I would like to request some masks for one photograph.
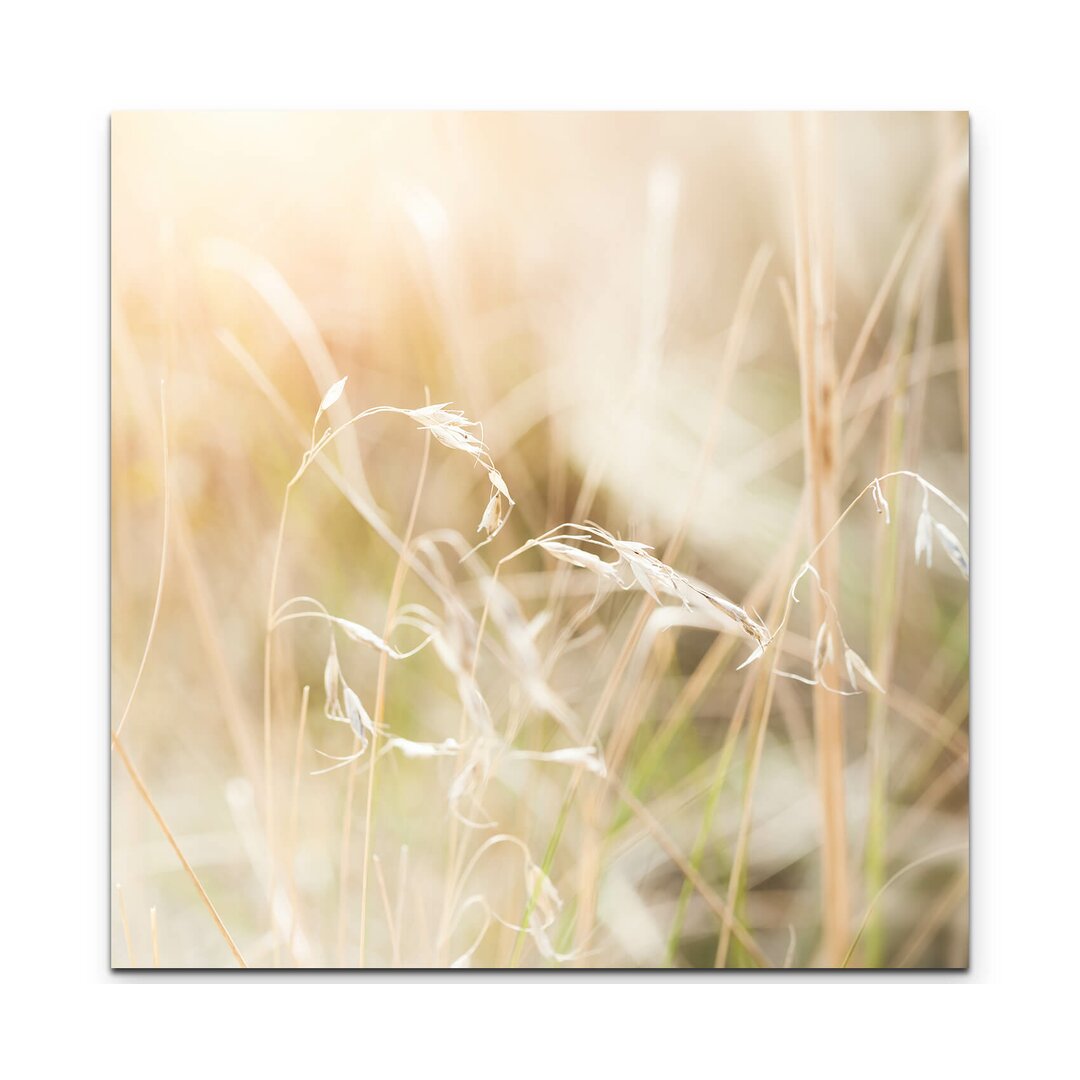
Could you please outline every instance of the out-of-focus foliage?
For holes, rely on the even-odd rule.
[[[714,901],[731,902],[752,943],[731,942],[726,963],[821,964],[821,832],[811,688],[776,677],[756,769],[753,683],[768,668],[811,676],[817,629],[800,603],[774,651],[739,671],[754,645],[737,621],[699,613],[635,578],[631,558],[620,579],[533,545],[492,573],[501,558],[566,522],[595,521],[619,540],[632,539],[775,632],[771,611],[812,546],[801,510],[804,438],[796,326],[792,118],[777,114],[219,114],[118,114],[112,129],[112,544],[113,724],[122,716],[145,647],[158,578],[164,500],[159,389],[163,383],[168,432],[169,543],[159,621],[122,737],[156,804],[250,965],[537,964],[713,966],[723,924]],[[960,967],[967,963],[967,587],[939,534],[931,567],[915,564],[919,483],[887,480],[890,525],[865,497],[839,527],[840,590],[834,598],[845,637],[886,689],[843,698],[845,809],[853,939],[883,881],[921,859],[879,898],[849,962]],[[886,471],[910,469],[967,507],[967,124],[956,114],[852,114],[833,117],[826,177],[835,230],[835,366],[861,354],[840,397],[840,507]],[[371,747],[353,765],[312,776],[354,750],[353,734],[323,709],[330,623],[294,618],[273,631],[268,789],[264,737],[264,646],[274,558],[286,487],[300,466],[324,392],[341,376],[349,379],[314,434],[379,405],[461,409],[491,455],[480,465],[410,417],[380,412],[339,433],[291,488],[274,598],[313,597],[331,613],[383,634],[399,555],[356,508],[371,506],[392,537],[405,536],[425,452],[429,455],[413,531],[415,563],[404,576],[390,643],[404,653],[437,628],[439,643],[386,665],[374,797],[366,809]],[[149,908],[155,907],[163,966],[229,965],[227,945],[123,768],[113,773],[112,864],[139,964],[150,963]],[[341,676],[374,717],[383,654],[336,629]],[[515,503],[494,541],[460,563],[494,494],[492,463]],[[472,632],[484,621],[475,670],[492,734],[469,697]],[[114,903],[113,963],[129,963],[119,904]],[[747,804],[744,881],[730,883]],[[939,520],[966,547],[963,520],[943,512]],[[563,540],[611,563],[611,548]],[[302,687],[311,697],[299,740]]]

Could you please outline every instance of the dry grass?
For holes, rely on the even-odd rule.
[[[113,409],[114,808],[115,964],[135,964],[134,938],[147,933],[153,965],[199,966],[935,966],[967,961],[967,587],[966,119],[897,116],[444,116],[118,117],[114,128]]]

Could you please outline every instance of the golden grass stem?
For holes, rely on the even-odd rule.
[[[214,922],[240,967],[248,966],[234,940],[221,918],[197,874],[184,854],[153,800],[150,793],[115,731],[111,738],[113,747],[134,785],[141,796],[211,915]]]
[[[934,291],[936,264],[932,256],[936,242],[934,229],[928,229],[901,292],[897,322],[884,358],[883,373],[892,382],[892,394],[888,402],[883,433],[882,470],[891,473],[905,463],[916,464],[925,381],[911,394],[908,385],[913,353],[925,358],[936,314]],[[906,562],[899,558],[899,539],[904,516],[902,504],[896,499],[896,517],[892,528],[878,534],[875,549],[874,607],[871,632],[872,666],[882,684],[892,691],[892,675]],[[877,695],[870,701],[868,723],[868,754],[870,761],[869,815],[865,857],[865,895],[873,895],[885,881],[888,802],[887,732],[890,701],[883,695]],[[882,965],[886,946],[880,912],[872,916],[864,935],[866,965],[873,968]],[[915,321],[915,338],[913,343],[911,325]],[[930,302],[921,302],[925,294]]]
[[[866,895],[873,895],[885,881],[888,796],[887,732],[890,704],[885,695],[876,695],[869,703],[868,713],[869,803],[864,870]],[[875,579],[873,591],[876,600],[872,617],[871,640],[871,664],[883,686],[891,690],[893,659],[897,626],[898,596],[900,588],[899,536],[903,514],[901,500],[892,500],[896,508],[893,527],[878,534],[875,546]],[[885,433],[884,468],[888,471],[898,465],[904,412],[902,390],[898,387],[888,414]],[[869,922],[866,933],[865,961],[870,968],[880,966],[885,951],[884,928],[876,916]]]
[[[768,968],[773,966],[749,932],[736,917],[729,904],[724,901],[708,883],[702,875],[683,854],[660,823],[618,778],[610,778],[612,785],[668,856],[699,893],[713,912],[719,917],[723,926],[747,951],[750,956],[762,967]]]
[[[122,731],[135,698],[145,667],[157,625],[161,606],[167,562],[169,525],[169,469],[168,436],[165,391],[165,384],[163,379],[160,385],[160,412],[162,429],[163,479],[162,537],[158,579],[150,624],[139,666],[124,709],[116,729],[117,735]]]
[[[810,493],[810,538],[822,545],[838,516],[838,409],[833,334],[835,317],[832,218],[832,150],[829,118],[814,114],[794,117],[794,189],[796,252],[796,293],[803,414],[805,486]],[[838,963],[847,935],[850,904],[844,788],[844,760],[842,698],[819,685],[814,687],[813,700],[822,836],[822,918],[826,965]],[[837,593],[838,562],[835,544],[824,544],[819,570],[823,590]],[[814,608],[816,624],[831,616],[819,589],[815,591]],[[822,679],[836,686],[836,663],[830,659],[823,668]]]
[[[583,855],[580,859],[578,906],[578,916],[575,928],[575,940],[578,947],[583,947],[591,934],[595,911],[600,851],[598,832],[599,796],[594,796],[585,811],[584,820],[585,835]],[[647,622],[653,606],[651,598],[645,597],[592,715],[586,732],[585,745],[591,745],[595,742],[614,698],[623,681],[627,667]],[[578,766],[574,772],[564,800],[564,812],[568,812],[585,772],[584,766]],[[562,832],[561,826],[556,829],[549,847],[550,857],[545,856],[544,873],[549,873]]]
[[[706,806],[689,860],[696,869],[700,869],[712,830],[715,813],[732,761],[737,740],[751,703],[755,680],[751,674],[744,682],[737,699],[729,727],[718,755],[707,797]],[[752,594],[762,593],[769,588],[775,589],[777,581],[783,581],[793,559],[806,509],[806,498],[800,504],[796,524],[787,547],[774,562],[767,573],[755,585]],[[690,897],[685,882],[675,909],[676,913],[668,937],[666,958],[669,965],[673,962],[681,937],[682,927]],[[712,650],[684,686],[676,705],[698,680],[698,674],[709,660]],[[781,597],[784,601],[786,618],[787,603],[786,591],[774,593],[773,611]],[[719,639],[713,648],[721,642],[734,642],[732,638]],[[684,710],[690,707],[691,698],[683,706]]]
[[[774,595],[768,616],[770,622],[775,624],[783,611],[782,621],[771,646],[771,660],[759,670],[754,697],[758,703],[749,737],[751,755],[744,787],[739,827],[729,880],[727,906],[737,912],[744,889],[744,872],[748,858],[753,800],[762,758],[776,682],[776,666],[781,653],[791,599],[789,591],[777,589]],[[731,933],[730,927],[725,924],[721,929],[714,961],[714,967],[722,967],[726,965]],[[804,516],[805,499],[799,510],[799,521]],[[786,555],[785,562],[791,558],[790,550]]]
[[[379,659],[374,717],[375,732],[372,736],[366,798],[362,866],[360,913],[360,936],[358,966],[364,968],[366,960],[368,880],[369,863],[372,847],[373,812],[379,737],[384,720],[388,658],[384,651]],[[403,542],[404,550],[408,550],[414,530],[430,456],[431,434],[426,433],[421,464]],[[403,557],[399,557],[391,587],[383,633],[384,638],[389,638],[409,565]]]
[[[755,719],[749,736],[750,752],[739,823],[726,900],[729,910],[738,911],[744,892],[744,874],[748,857],[753,801],[764,748],[775,683],[770,667],[763,690],[759,688],[756,696],[762,703],[755,713]],[[731,934],[730,926],[726,924],[721,927],[713,967],[720,968],[726,967]]]
[[[691,865],[699,871],[712,831],[715,814],[728,774],[736,746],[751,700],[755,680],[752,676],[745,679],[734,709],[723,743],[717,757],[716,765],[708,793],[704,812],[689,859]],[[673,962],[680,943],[683,925],[693,889],[688,879],[683,885],[676,906],[676,911],[668,937],[666,957],[668,965]]]

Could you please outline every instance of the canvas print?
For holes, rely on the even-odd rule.
[[[961,113],[130,113],[111,118],[111,957],[114,968],[954,969],[968,966],[969,560],[968,119]]]

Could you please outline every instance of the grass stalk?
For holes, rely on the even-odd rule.
[[[803,412],[805,486],[810,493],[810,540],[824,540],[839,511],[838,470],[839,424],[833,333],[835,320],[832,215],[831,203],[835,196],[832,180],[831,119],[817,114],[794,117],[794,193],[796,249],[796,303]],[[842,698],[819,685],[812,691],[822,836],[822,900],[823,958],[827,967],[839,964],[847,937],[850,905],[844,783],[844,758]],[[838,554],[832,541],[821,549],[819,570],[823,590],[838,596]],[[813,614],[818,625],[830,616],[820,590],[816,590]],[[837,685],[836,661],[828,660],[821,675],[831,685]]]
[[[774,624],[781,618],[780,627],[772,644],[770,660],[759,667],[756,679],[749,680],[753,689],[754,719],[749,736],[750,756],[747,765],[740,819],[729,882],[727,905],[739,915],[745,906],[745,869],[748,857],[754,793],[761,763],[775,688],[777,663],[781,654],[791,600],[789,591],[777,588],[769,612],[769,621]],[[726,966],[731,935],[729,926],[721,927],[713,967]]]
[[[913,353],[925,357],[936,311],[932,298],[935,276],[935,230],[930,228],[925,237],[901,293],[897,322],[882,367],[893,383],[883,430],[882,473],[897,471],[905,463],[915,468],[926,382],[920,382],[916,393],[909,394],[909,376]],[[875,575],[871,638],[871,665],[884,686],[890,689],[898,631],[899,605],[906,562],[900,559],[899,547],[905,518],[902,501],[894,498],[896,513],[894,527],[878,532],[875,548]],[[865,895],[874,896],[885,880],[888,803],[887,729],[890,701],[881,693],[870,698],[868,721],[868,753],[870,761],[869,807],[865,859]],[[886,946],[883,919],[879,910],[871,916],[864,934],[864,962],[869,968],[883,965]]]
[[[123,712],[115,730],[118,735],[122,731],[132,706],[144,671],[159,618],[167,564],[169,525],[169,468],[168,435],[165,393],[165,384],[163,379],[160,385],[160,404],[162,451],[163,456],[162,467],[163,504],[162,511],[162,536],[158,578],[151,620],[139,666]]]
[[[716,809],[728,775],[737,743],[751,700],[755,680],[752,676],[745,679],[721,748],[717,756],[716,766],[708,792],[704,811],[689,859],[691,866],[700,871],[708,841],[712,833]],[[693,890],[691,883],[687,879],[683,884],[676,906],[676,910],[668,936],[665,959],[668,966],[673,963],[680,943],[685,916]]]
[[[370,763],[367,780],[362,865],[360,912],[360,936],[358,966],[364,968],[366,961],[368,884],[370,856],[372,852],[374,794],[376,782],[376,768],[378,760],[379,733],[383,725],[385,709],[388,656],[384,651],[379,659],[374,719],[375,731],[371,738]],[[429,432],[425,437],[421,464],[403,542],[404,550],[408,549],[412,539],[430,456],[431,436]],[[389,638],[408,569],[408,561],[399,556],[389,596],[383,634],[384,638]]]
[[[868,707],[869,804],[865,860],[865,889],[868,896],[875,895],[885,881],[888,801],[888,765],[886,753],[887,720],[890,706],[885,694],[877,694],[870,699]],[[891,503],[895,508],[894,527],[879,532],[876,542],[875,602],[871,630],[871,665],[885,688],[890,687],[895,638],[895,617],[898,584],[899,538],[903,517],[900,499],[892,498]],[[903,411],[894,401],[886,427],[885,471],[891,471],[897,464],[903,428]],[[864,952],[867,967],[878,967],[882,964],[885,948],[884,927],[880,917],[874,915],[866,928]]]
[[[248,966],[234,940],[217,911],[199,877],[184,854],[153,800],[149,791],[115,731],[112,735],[112,746],[133,783],[194,886],[239,966],[244,968]]]

